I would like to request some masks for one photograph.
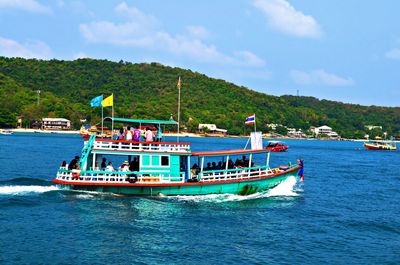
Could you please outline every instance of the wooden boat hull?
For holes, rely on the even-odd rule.
[[[218,181],[208,182],[196,182],[174,183],[102,183],[78,182],[69,182],[55,179],[52,181],[62,187],[73,190],[84,191],[104,192],[125,195],[148,196],[157,196],[196,195],[219,194],[230,194],[247,195],[267,190],[275,187],[289,177],[294,177],[299,180],[299,172],[302,168],[298,166],[286,171],[278,173],[272,176],[260,176],[255,178],[243,180]]]

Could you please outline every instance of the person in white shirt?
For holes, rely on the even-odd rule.
[[[124,161],[124,163],[119,167],[119,171],[126,172],[130,171],[129,170],[129,163],[128,161]]]
[[[115,170],[112,165],[112,161],[111,163],[110,161],[105,169],[105,171],[110,172],[116,171]]]
[[[127,130],[125,134],[125,140],[131,140],[133,139],[133,135],[131,130],[129,129],[131,129],[129,125],[127,128]]]

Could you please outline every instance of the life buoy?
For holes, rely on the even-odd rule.
[[[131,183],[136,183],[138,179],[137,175],[136,174],[132,174],[128,177],[128,181]]]

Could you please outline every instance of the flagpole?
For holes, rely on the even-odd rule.
[[[254,130],[256,133],[256,116],[254,113]]]
[[[103,121],[104,123],[104,119],[103,115],[104,117],[103,110],[103,104],[101,104],[102,112],[102,124],[101,122],[102,128],[101,133],[103,138],[103,130],[104,126]],[[102,100],[103,98],[103,93],[102,95]]]
[[[113,136],[114,130],[113,131],[114,126],[113,128],[114,119],[113,121],[114,115],[114,104],[112,101],[112,129],[111,133]],[[112,99],[114,102],[113,98],[112,96]],[[112,95],[113,97],[113,94]]]
[[[179,75],[178,84],[178,127],[177,131],[178,135],[177,137],[177,141],[179,144],[179,140],[180,126],[180,103],[181,93],[181,89],[180,87],[181,79]]]

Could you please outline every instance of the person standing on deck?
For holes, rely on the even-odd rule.
[[[75,158],[71,160],[71,161],[68,166],[69,171],[70,170],[75,169],[80,169],[79,165],[79,161],[80,157],[79,156],[75,156]]]
[[[136,126],[133,132],[133,140],[137,142],[141,141],[140,140],[141,134],[141,129],[140,131],[139,126]]]
[[[161,125],[159,125],[157,130],[156,137],[156,142],[161,142],[162,140],[162,132]]]
[[[150,129],[151,128],[147,127],[146,130],[145,136],[146,142],[153,142],[154,134]]]
[[[107,166],[106,162],[106,158],[103,157],[102,160],[101,166],[101,170],[105,170],[105,169]]]
[[[129,141],[133,139],[132,130],[131,132],[131,128],[132,127],[128,126],[125,134],[125,140],[128,140]]]
[[[117,139],[120,140],[124,140],[124,131],[122,127],[119,131],[119,133],[117,135]]]

